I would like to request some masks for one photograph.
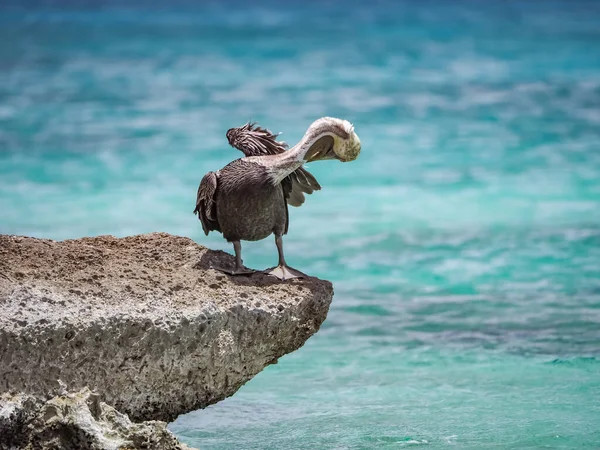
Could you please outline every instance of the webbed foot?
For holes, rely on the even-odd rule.
[[[252,274],[256,272],[252,269],[248,269],[242,266],[243,267],[237,267],[233,269],[226,268],[220,267],[211,267],[214,269],[229,275],[236,276],[240,275],[245,276],[253,275]]]
[[[295,278],[305,278],[308,276],[301,272],[286,265],[280,265],[272,269],[264,272],[269,275],[274,276],[283,281]]]

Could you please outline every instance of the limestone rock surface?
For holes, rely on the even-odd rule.
[[[115,450],[136,449],[159,450],[192,450],[187,445],[178,442],[174,435],[168,430],[166,422],[150,421],[139,423],[132,423],[126,415],[120,413],[105,403],[99,401],[99,396],[85,388],[78,392],[57,396],[45,402],[23,393],[13,396],[6,394],[0,395],[0,449],[34,450],[38,449],[53,450]]]
[[[103,236],[58,242],[34,238],[0,235],[0,393],[25,394],[27,399],[46,402],[57,395],[76,393],[87,387],[97,395],[93,403],[104,402],[135,421],[154,420],[171,421],[181,414],[207,406],[231,395],[266,366],[275,362],[283,355],[299,348],[318,329],[325,318],[333,295],[332,284],[313,278],[283,282],[260,273],[247,277],[230,277],[212,269],[212,265],[233,265],[233,258],[226,253],[209,250],[188,239],[161,232],[123,238]]]

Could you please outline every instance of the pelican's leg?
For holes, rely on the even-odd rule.
[[[234,270],[218,267],[214,267],[215,269],[230,275],[249,275],[255,272],[250,269],[245,268],[242,263],[241,254],[241,245],[240,241],[233,241],[233,243],[235,254],[236,264]]]
[[[284,256],[283,248],[282,235],[275,235],[275,240],[278,251],[279,259],[279,265],[275,268],[267,272],[267,274],[274,276],[282,280],[286,280],[294,278],[299,278],[308,277],[303,273],[290,267],[286,264]]]

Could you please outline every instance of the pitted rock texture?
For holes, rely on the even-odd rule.
[[[0,392],[25,393],[44,400],[63,392],[75,392],[85,387],[99,393],[99,399],[127,414],[133,421],[150,420],[172,421],[181,414],[210,405],[231,395],[256,374],[283,355],[299,348],[318,329],[325,318],[333,295],[332,283],[313,278],[283,282],[261,273],[246,277],[231,277],[209,268],[213,265],[233,265],[233,257],[223,252],[211,251],[186,238],[159,233],[122,238],[103,236],[58,242],[25,237],[0,235]]]
[[[58,396],[45,402],[25,394],[13,396],[6,394],[0,395],[0,450],[17,449],[32,450],[36,449],[59,450],[115,450],[136,449],[159,450],[190,450],[190,447],[180,443],[168,430],[166,422],[152,421],[141,423],[132,423],[126,415],[121,414],[113,408],[99,400],[99,396],[85,388],[79,392]]]

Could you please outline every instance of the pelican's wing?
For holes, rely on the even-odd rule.
[[[285,142],[277,141],[278,135],[274,134],[268,129],[259,127],[254,123],[248,123],[240,127],[229,129],[226,135],[229,142],[233,147],[243,152],[246,157],[255,156],[275,155],[284,152],[289,147]],[[305,194],[311,194],[316,190],[320,190],[321,186],[313,175],[304,168],[299,168],[288,176],[291,183],[291,190],[286,198],[289,205],[297,207],[301,206],[305,200]]]
[[[284,152],[289,146],[284,142],[277,141],[277,135],[273,134],[270,130],[258,126],[254,123],[248,123],[240,127],[228,129],[226,136],[231,146],[243,152],[246,157],[253,156],[274,155]]]
[[[305,199],[304,193],[311,194],[315,191],[322,188],[316,179],[312,174],[302,167],[301,167],[290,174],[287,178],[291,179],[292,187],[288,201],[288,205],[298,207],[304,203]]]
[[[218,178],[216,172],[208,172],[202,179],[199,186],[197,194],[196,205],[194,212],[198,214],[198,217],[202,224],[203,229],[206,235],[211,231],[215,230],[221,232],[217,217],[217,206],[216,201],[218,182]]]

